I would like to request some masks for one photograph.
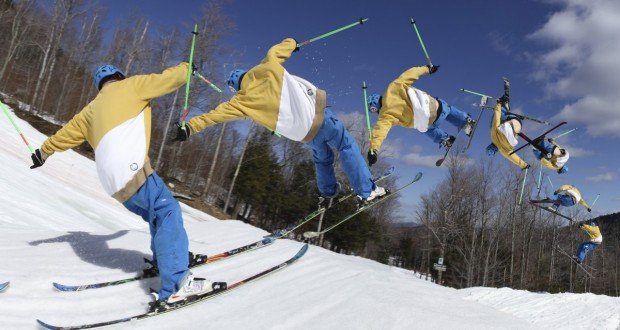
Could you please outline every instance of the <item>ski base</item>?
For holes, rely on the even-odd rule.
[[[58,326],[52,325],[38,319],[37,322],[44,328],[52,330],[69,330],[88,329],[104,327],[144,319],[163,314],[213,298],[219,295],[230,291],[243,285],[276,272],[284,268],[289,266],[301,258],[305,254],[308,249],[308,244],[304,244],[298,252],[291,258],[277,265],[239,281],[228,285],[225,289],[210,292],[186,298],[185,300],[178,302],[166,309],[150,311],[141,314],[109,321],[72,326]]]
[[[553,214],[559,216],[572,222],[576,221],[572,219],[572,218],[562,214],[555,210],[551,207],[549,206],[545,206],[537,204],[536,201],[534,201],[530,200],[529,203],[534,206],[544,210]]]
[[[593,275],[588,271],[586,269],[583,265],[579,263],[571,256],[565,251],[557,245],[556,246],[556,247],[560,252],[566,256],[575,264],[584,271],[584,272],[589,278],[593,278]]]

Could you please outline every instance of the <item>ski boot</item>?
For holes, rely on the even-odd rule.
[[[386,189],[382,187],[375,185],[374,189],[371,192],[369,196],[365,199],[364,200],[361,196],[357,196],[360,202],[357,204],[358,209],[368,204],[385,196],[390,193],[389,190]]]
[[[159,270],[155,262],[152,261],[148,259],[144,258],[145,263],[147,264],[147,268],[143,269],[142,274],[143,278],[150,278],[159,276]]]
[[[207,263],[208,260],[208,256],[204,254],[195,254],[191,252],[189,252],[189,267],[191,268],[196,266],[199,265]]]
[[[189,272],[181,282],[180,289],[164,300],[160,300],[157,293],[151,293],[156,300],[149,304],[150,310],[152,312],[161,312],[175,306],[182,305],[195,300],[208,293],[221,291],[227,289],[227,285],[226,282],[212,282],[205,279],[195,277]]]
[[[581,263],[582,265],[582,263],[577,256],[574,255],[570,257],[576,262],[576,263],[580,265]]]
[[[342,189],[341,183],[337,182],[336,192],[333,195],[329,196],[319,196],[319,201],[318,206],[320,210],[320,208],[324,208],[326,209],[330,207],[335,199],[337,198],[340,193]]]
[[[470,137],[474,130],[475,126],[477,122],[471,118],[468,118],[467,121],[463,127],[463,129],[465,133],[468,137]]]
[[[453,136],[449,136],[449,137],[441,141],[441,146],[442,146],[447,150],[449,150],[452,146],[456,138]]]

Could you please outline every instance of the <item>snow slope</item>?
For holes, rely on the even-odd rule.
[[[83,292],[63,293],[54,291],[50,283],[78,284],[124,278],[133,275],[143,267],[142,257],[149,256],[149,236],[146,224],[104,193],[97,179],[94,163],[71,151],[52,156],[43,167],[31,171],[29,152],[5,118],[0,121],[0,282],[11,280],[11,287],[0,295],[0,329],[35,329],[37,318],[53,324],[64,325],[98,322],[141,313],[149,300],[148,289],[158,285],[156,279]],[[617,329],[620,299],[593,295],[541,295],[504,289],[475,288],[461,291],[443,287],[415,278],[411,272],[358,257],[340,255],[312,245],[308,252],[299,262],[284,270],[211,300],[174,312],[120,327],[136,329],[426,329],[532,329],[540,327],[570,329]],[[237,221],[220,221],[183,204],[185,223],[190,239],[190,249],[200,253],[213,254],[260,239],[267,232]],[[235,281],[288,259],[299,249],[301,243],[280,239],[273,246],[195,269],[195,274],[217,281]],[[37,146],[46,138],[25,122],[18,120],[27,137]],[[605,305],[607,322],[593,320],[586,307],[594,308]],[[539,303],[531,304],[534,297],[542,297]],[[580,308],[566,308],[568,303]]]

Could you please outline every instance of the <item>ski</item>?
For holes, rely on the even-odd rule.
[[[478,115],[476,119],[476,123],[472,129],[472,131],[470,135],[469,136],[468,142],[465,148],[461,153],[465,153],[470,147],[472,143],[475,132],[483,114],[484,110],[484,106],[486,106],[489,97],[483,96],[480,102],[481,108]]]
[[[539,140],[544,139],[547,134],[564,125],[568,123],[566,122],[562,122],[546,131],[539,136],[533,139],[531,139],[521,132],[517,134],[526,141],[528,142],[524,145],[511,152],[509,155],[511,155],[521,150],[529,145],[531,145],[535,148],[546,154],[546,151],[539,146],[536,142],[537,141],[541,141]]]
[[[10,284],[10,282],[3,282],[5,283],[0,283],[0,292],[2,292],[8,288]]]
[[[529,203],[534,206],[542,209],[561,217],[573,222],[576,221],[571,218],[560,213],[552,208],[553,207],[540,205],[536,202],[538,202],[540,201],[530,200]]]
[[[440,167],[443,163],[447,157],[450,151],[454,145],[455,141],[456,143],[456,138],[455,140],[451,146],[445,150],[443,157],[436,161],[435,165],[438,167]],[[458,132],[457,135],[458,137]]]
[[[580,264],[571,256],[565,251],[557,245],[556,244],[556,248],[566,256],[574,263],[585,272],[588,276],[588,277],[593,278],[592,274],[588,271],[586,269],[582,264]]]
[[[309,232],[304,232],[303,236],[307,239],[315,238],[330,231],[338,226],[354,217],[358,214],[382,202],[391,198],[407,188],[422,178],[422,173],[418,172],[414,179],[408,183],[401,187],[380,198],[362,206],[356,211],[346,216],[335,224],[319,232],[307,231]]]
[[[289,266],[301,258],[305,254],[308,249],[308,244],[304,244],[298,252],[291,258],[279,264],[255,274],[251,276],[228,285],[221,290],[213,291],[199,295],[189,297],[164,309],[156,309],[140,314],[132,316],[104,322],[71,326],[55,326],[37,319],[37,322],[44,328],[54,330],[63,330],[88,329],[104,327],[138,320],[148,318],[176,310],[213,298],[219,295],[230,291],[248,283],[274,273]]]
[[[322,213],[326,211],[329,207],[322,207],[306,216],[293,228],[284,230],[277,231],[269,235],[263,237],[263,239],[234,249],[210,256],[199,254],[193,255],[188,268],[194,268],[232,257],[244,253],[259,249],[273,244],[276,240],[287,236],[295,230],[318,216]],[[157,277],[158,272],[152,272],[148,273],[143,273],[130,278],[89,284],[75,285],[67,285],[55,282],[52,283],[55,289],[62,292],[71,292],[88,290],[120,285],[136,281]],[[394,166],[387,168],[382,175],[374,179],[374,182],[379,182],[394,173]],[[341,197],[330,207],[332,207],[355,195],[351,193]],[[145,259],[145,262],[152,264],[151,260]]]

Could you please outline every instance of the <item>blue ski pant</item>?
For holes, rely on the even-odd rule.
[[[576,256],[580,262],[583,262],[587,254],[591,251],[595,250],[598,246],[599,244],[591,242],[583,242],[578,248]]]
[[[561,202],[560,203],[560,205],[567,207],[574,206],[575,202],[572,196],[565,194],[559,193],[561,194],[553,194],[550,198],[550,199]]]
[[[541,143],[538,145],[543,149],[544,149],[546,154],[552,154],[556,146],[548,141],[543,139]],[[539,161],[543,158],[547,156],[540,151],[541,150],[536,149],[532,149],[535,156]]]
[[[461,129],[467,122],[468,118],[470,118],[469,114],[460,110],[457,108],[446,103],[443,99],[436,98],[439,103],[439,107],[438,111],[441,110],[441,112],[433,124],[429,126],[428,130],[424,133],[436,143],[440,143],[444,140],[448,138],[449,136],[444,130],[440,128],[440,125],[446,120],[451,124],[459,129]]]
[[[355,193],[363,198],[367,198],[370,194],[374,187],[371,174],[365,161],[355,140],[338,119],[333,114],[331,110],[327,107],[324,114],[324,120],[317,134],[307,145],[313,151],[313,161],[315,165],[316,177],[318,188],[322,196],[329,197],[336,195],[338,187],[334,167],[334,155],[332,148],[338,150],[342,167]]]
[[[136,193],[123,204],[128,210],[142,217],[149,225],[151,237],[151,248],[153,255],[153,260],[159,268],[161,283],[161,288],[159,292],[159,299],[164,300],[179,289],[179,284],[188,271],[188,238],[184,228],[181,210],[178,202],[173,196],[163,181],[157,174],[153,173]]]

